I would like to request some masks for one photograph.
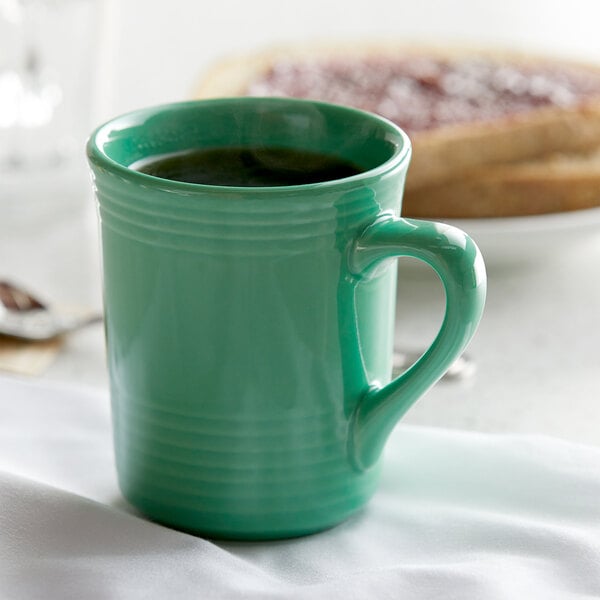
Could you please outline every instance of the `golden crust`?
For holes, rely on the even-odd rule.
[[[426,185],[455,179],[462,174],[485,167],[537,159],[558,152],[577,152],[593,148],[600,144],[600,101],[567,111],[553,108],[540,109],[510,120],[504,119],[493,122],[447,127],[412,136],[414,152],[406,189],[413,189]]]
[[[403,213],[414,217],[461,218],[507,217],[579,210],[600,206],[600,148],[588,153],[554,155],[538,160],[484,168],[452,181],[424,186],[405,192]]]

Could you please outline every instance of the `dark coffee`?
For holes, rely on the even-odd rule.
[[[223,147],[225,148],[194,149],[171,154],[152,157],[134,163],[131,167],[139,171],[156,177],[189,183],[247,187],[266,186],[283,186],[307,184],[339,179],[360,173],[361,169],[351,162],[336,156],[295,149],[283,148]]]

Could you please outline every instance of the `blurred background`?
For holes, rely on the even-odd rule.
[[[600,62],[600,4],[594,0],[505,0],[501,2],[466,0],[372,0],[365,2],[310,0],[284,2],[277,0],[198,2],[185,0],[0,0],[0,278],[20,282],[53,304],[101,308],[101,284],[96,216],[84,153],[85,140],[93,126],[117,114],[143,106],[190,98],[203,73],[218,60],[275,45],[315,41],[390,40],[493,46]],[[491,431],[538,432],[599,444],[600,355],[595,343],[600,323],[593,308],[600,300],[594,269],[599,266],[600,244],[597,237],[578,255],[564,258],[558,253],[522,268],[503,266],[501,259],[490,271],[490,293],[486,316],[469,352],[476,373],[435,387],[407,416],[408,422]],[[401,272],[397,332],[398,344],[412,351],[425,347],[438,329],[443,310],[444,295],[434,275],[411,267]],[[92,327],[67,337],[38,377],[105,387],[106,377],[101,327]],[[499,238],[499,245],[512,244],[513,238]]]
[[[204,68],[219,59],[270,45],[311,40],[385,39],[496,45],[511,48],[545,52],[600,61],[600,41],[597,31],[600,14],[600,5],[593,0],[507,0],[500,2],[469,0],[371,0],[367,2],[343,2],[336,0],[310,0],[284,2],[257,0],[247,3],[234,0],[200,3],[183,0],[172,0],[166,5],[155,0],[124,0],[110,4],[112,30],[112,56],[106,58],[113,61],[114,80],[111,98],[106,105],[118,112],[142,105],[181,98],[189,94]]]

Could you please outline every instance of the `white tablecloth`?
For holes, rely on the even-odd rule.
[[[104,391],[26,382],[0,377],[0,599],[163,599],[180,598],[403,599],[556,599],[600,597],[600,449],[538,436],[492,435],[402,426],[397,428],[388,443],[380,489],[363,513],[334,529],[310,537],[269,543],[216,543],[159,526],[140,518],[120,497],[113,470],[108,396]]]

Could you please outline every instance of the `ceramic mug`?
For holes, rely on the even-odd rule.
[[[376,489],[381,451],[395,423],[459,356],[477,328],[484,302],[486,283],[484,265],[476,245],[465,233],[449,225],[399,218],[402,192],[411,151],[408,137],[396,126],[380,117],[354,109],[305,100],[269,98],[235,98],[174,104],[128,113],[96,129],[87,147],[99,208],[102,235],[106,329],[117,469],[122,494],[149,518],[168,525],[212,537],[247,539],[281,538],[319,531],[342,521],[362,507]],[[143,159],[186,149],[231,146],[288,147],[341,156],[360,166],[360,174],[321,183],[273,187],[233,187],[182,183],[140,173],[129,166]],[[413,256],[431,265],[443,282],[448,300],[440,332],[428,350],[407,372],[391,381],[396,273],[393,257]]]

